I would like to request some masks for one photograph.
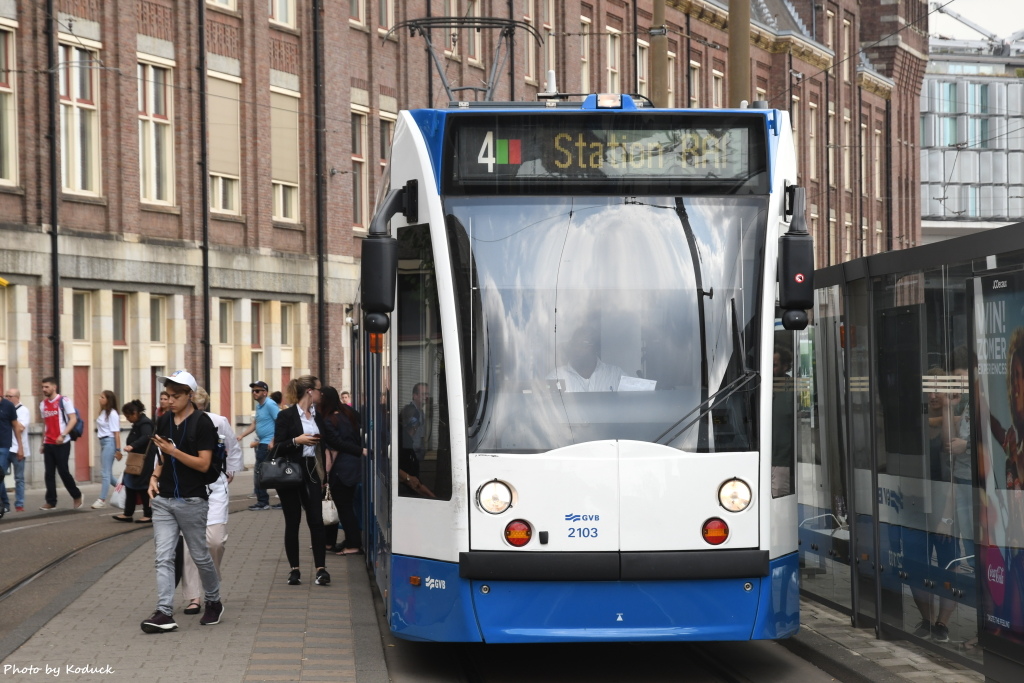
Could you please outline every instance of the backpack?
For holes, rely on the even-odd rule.
[[[224,438],[219,436],[217,445],[213,448],[210,466],[205,473],[200,473],[203,478],[205,484],[211,485],[219,479],[221,473],[226,473],[226,461],[227,453]]]
[[[71,441],[75,441],[84,434],[84,422],[80,413],[77,407],[75,407],[75,413],[77,420],[74,426],[68,434]],[[64,397],[61,395],[58,405],[66,425],[68,417],[64,407]]]

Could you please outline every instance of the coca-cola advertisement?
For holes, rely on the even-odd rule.
[[[977,523],[976,565],[979,572],[980,601],[978,606],[982,632],[1024,645],[1024,273],[1016,272],[976,278],[974,282],[974,354],[977,360],[973,375],[978,400],[973,403],[977,417],[972,435],[977,455],[975,475],[978,483],[976,499]]]

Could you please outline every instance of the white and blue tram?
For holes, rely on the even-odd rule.
[[[513,642],[770,639],[793,635],[799,628],[796,504],[790,467],[773,466],[772,440],[792,429],[792,392],[782,392],[790,412],[774,410],[772,373],[777,315],[792,329],[806,324],[813,267],[787,112],[769,109],[689,111],[640,108],[629,96],[590,96],[576,103],[462,103],[447,109],[403,111],[396,127],[381,200],[363,248],[361,364],[365,417],[371,448],[367,471],[366,546],[393,632],[402,638],[435,641]]]

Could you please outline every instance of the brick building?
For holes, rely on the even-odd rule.
[[[175,2],[171,0],[0,0],[0,274],[10,282],[0,298],[0,384],[22,387],[25,405],[37,405],[39,379],[54,372],[91,420],[100,389],[153,403],[155,375],[184,366],[209,383],[213,409],[240,423],[249,420],[248,383],[261,378],[277,389],[291,377],[310,372],[339,387],[346,386],[352,331],[349,310],[357,295],[360,241],[367,227],[398,109],[445,105],[447,96],[420,34],[387,30],[400,22],[431,16],[496,17],[530,23],[545,39],[542,43],[520,30],[497,83],[495,99],[534,99],[553,68],[561,92],[650,92],[652,0],[317,0]],[[752,0],[751,97],[792,111],[819,265],[916,244],[919,219],[917,140],[918,98],[925,59],[926,2]],[[727,90],[728,4],[712,0],[666,0],[670,99],[673,106],[725,107]],[[499,36],[497,31],[434,30],[431,40],[452,86],[480,87],[488,78]],[[95,444],[76,444],[76,475],[88,480]],[[54,71],[47,60],[51,25],[55,30]],[[57,108],[55,146],[51,145],[51,108]],[[202,153],[204,110],[208,156]],[[317,134],[318,94],[323,125]]]

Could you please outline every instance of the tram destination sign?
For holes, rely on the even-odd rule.
[[[765,118],[757,116],[723,116],[670,113],[516,113],[451,116],[446,145],[446,193],[475,194],[492,192],[534,194],[588,193],[595,194],[666,194],[687,193],[766,194],[768,185]]]

